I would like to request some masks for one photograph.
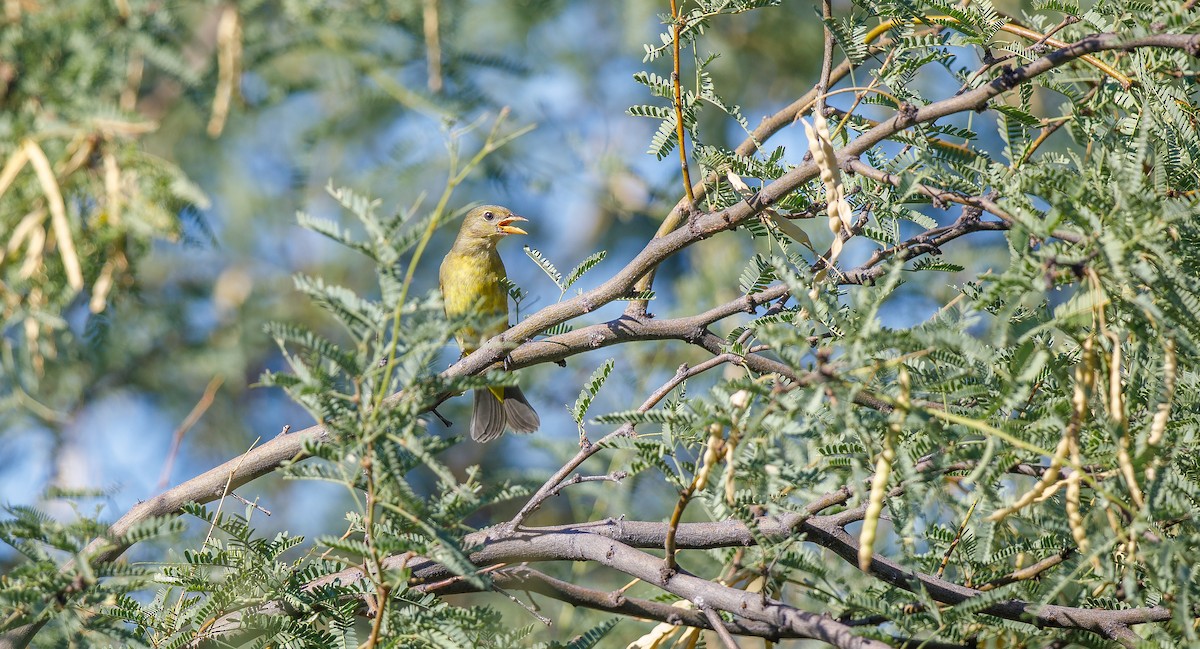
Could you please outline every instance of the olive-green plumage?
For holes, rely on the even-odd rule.
[[[484,205],[473,209],[466,215],[455,242],[440,267],[439,278],[446,314],[452,317],[476,311],[484,317],[484,325],[478,328],[467,326],[455,334],[464,355],[473,352],[484,342],[508,328],[508,292],[501,280],[506,279],[506,271],[496,248],[498,241],[509,234],[527,234],[513,223],[527,220],[500,206]],[[471,423],[471,437],[480,442],[490,441],[501,436],[506,428],[521,433],[535,432],[540,424],[540,419],[519,388],[514,387],[474,390],[474,406]]]

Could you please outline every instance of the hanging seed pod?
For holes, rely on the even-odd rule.
[[[894,447],[910,407],[911,381],[907,370],[902,364],[899,369],[897,379],[900,390],[883,442],[883,448],[876,460],[875,469],[859,539],[860,543],[858,555],[860,569],[866,572],[869,568],[873,557],[878,525],[885,502],[887,487],[895,456]]]

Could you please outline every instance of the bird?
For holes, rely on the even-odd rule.
[[[481,327],[465,326],[454,334],[464,356],[476,350],[487,340],[508,328],[508,292],[504,280],[508,277],[496,244],[506,236],[528,232],[513,224],[529,220],[513,213],[510,209],[496,205],[483,205],[471,209],[465,217],[455,241],[439,268],[439,283],[446,315],[451,318],[474,312],[484,318]],[[518,386],[473,389],[473,408],[470,430],[472,439],[482,444],[501,437],[507,428],[519,433],[533,433],[540,427],[540,418]]]

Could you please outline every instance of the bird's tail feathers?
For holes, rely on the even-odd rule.
[[[472,438],[477,442],[484,443],[494,440],[502,436],[507,427],[517,433],[533,433],[540,427],[540,418],[519,387],[511,386],[502,389],[496,388],[486,388],[473,391],[473,409],[470,429]],[[501,392],[503,399],[498,398],[497,392]]]
[[[533,433],[540,427],[540,418],[519,387],[515,386],[504,387],[503,408],[508,427],[517,433]]]
[[[498,438],[503,434],[506,423],[505,409],[499,399],[487,388],[473,391],[473,409],[470,430],[472,439],[482,443],[491,441]]]

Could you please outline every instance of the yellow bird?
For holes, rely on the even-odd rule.
[[[473,209],[466,215],[455,242],[440,267],[439,280],[446,316],[453,317],[476,311],[484,317],[485,324],[481,328],[465,327],[456,333],[456,338],[464,356],[474,351],[484,342],[508,328],[508,292],[502,281],[507,275],[496,247],[500,239],[511,234],[528,234],[513,223],[528,221],[502,206],[485,205]],[[501,436],[507,428],[519,433],[532,433],[540,426],[540,418],[517,386],[474,390],[470,433],[477,442],[488,442]]]

